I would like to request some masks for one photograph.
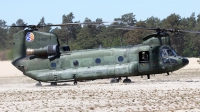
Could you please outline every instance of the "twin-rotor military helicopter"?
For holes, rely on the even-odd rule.
[[[122,27],[120,26],[115,29],[132,30],[152,30],[157,32],[155,34],[151,34],[143,38],[142,44],[124,47],[110,48],[90,49],[74,51],[70,51],[69,45],[61,46],[58,40],[58,36],[53,33],[48,33],[40,32],[36,29],[39,27],[52,26],[63,26],[79,24],[86,24],[90,25],[101,24],[103,23],[64,23],[66,24],[44,25],[33,25],[11,26],[12,27],[29,27],[27,29],[20,31],[13,36],[14,41],[13,52],[13,59],[12,64],[18,69],[23,72],[23,74],[33,79],[38,81],[37,86],[42,86],[41,82],[51,83],[51,85],[56,85],[61,82],[68,82],[73,81],[75,85],[78,81],[82,81],[99,79],[112,78],[110,83],[117,83],[122,77],[126,77],[125,78],[122,83],[129,83],[132,81],[127,77],[136,76],[141,76],[146,75],[149,80],[151,74],[155,74],[168,73],[177,70],[185,66],[189,63],[188,59],[184,57],[178,56],[173,48],[172,48],[169,34],[166,32],[190,32],[190,31],[177,30],[169,29],[151,28],[129,27]],[[200,33],[200,32],[191,32],[193,33]]]

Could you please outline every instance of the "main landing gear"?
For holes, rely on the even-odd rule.
[[[147,79],[150,79],[150,74],[147,74]],[[141,78],[143,78],[143,75],[141,75]]]
[[[56,86],[57,84],[57,82],[51,82],[50,86],[51,85],[52,86]],[[37,83],[36,84],[35,86],[42,86],[41,82],[40,81]]]
[[[41,82],[40,81],[37,83],[36,84],[35,86],[42,86]]]
[[[150,74],[147,74],[147,79],[150,79]]]
[[[77,85],[77,81],[75,79],[74,81],[74,85]]]
[[[51,82],[51,86],[57,86],[57,82]]]
[[[123,83],[131,83],[132,82],[127,76],[126,79],[123,80]]]
[[[120,81],[115,78],[112,78],[110,81],[110,83],[118,83]]]
[[[73,77],[74,81],[74,85],[77,85],[76,76],[76,74],[74,74]]]
[[[115,79],[117,78],[112,78],[110,82],[111,83],[117,83],[121,80],[122,80],[120,76],[119,78]],[[126,79],[123,80],[123,83],[131,83],[132,82],[127,76]]]
[[[122,81],[121,77],[117,78],[112,78],[110,82],[111,83],[118,83],[121,79]]]

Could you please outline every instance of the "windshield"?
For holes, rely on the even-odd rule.
[[[176,52],[174,50],[170,50],[173,52],[174,56],[177,56]]]
[[[167,50],[168,56],[176,56],[176,54],[174,50],[168,49]]]
[[[168,47],[163,47],[160,52],[161,57],[175,56],[177,56],[176,52],[172,49],[171,49]]]
[[[163,63],[171,63],[176,62],[172,59],[169,58],[172,57],[173,55],[173,57],[177,56],[176,52],[172,49],[169,47],[165,46],[161,49],[160,54],[160,56],[162,60]]]

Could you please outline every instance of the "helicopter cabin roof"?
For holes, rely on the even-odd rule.
[[[148,38],[157,37],[164,37],[169,36],[169,34],[165,32],[163,33],[154,33],[143,38],[143,41],[150,39]]]
[[[111,50],[120,49],[124,49],[136,47],[143,46],[150,46],[148,45],[138,44],[136,45],[132,45],[122,46],[114,47],[102,48],[88,49],[78,50],[68,51],[64,52],[66,51],[62,52],[65,53],[63,54],[68,53],[80,52],[91,51],[104,50]]]

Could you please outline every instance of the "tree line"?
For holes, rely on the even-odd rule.
[[[94,48],[98,48],[99,46],[106,47],[126,46],[127,45],[139,44],[142,42],[142,38],[149,34],[154,33],[153,31],[135,30],[133,31],[119,30],[112,27],[108,27],[99,25],[73,25],[69,26],[65,26],[53,28],[51,27],[45,27],[37,29],[42,32],[52,32],[57,34],[59,38],[61,44],[68,44],[72,50],[89,49]],[[173,13],[167,17],[162,20],[157,17],[152,16],[143,21],[139,19],[139,21],[135,19],[135,15],[132,13],[127,13],[118,18],[114,18],[114,21],[121,21],[116,23],[112,23],[111,25],[134,26],[146,28],[164,28],[169,29],[169,28],[185,30],[198,31],[200,30],[200,14],[196,16],[193,12],[190,17],[182,17],[178,14]],[[169,33],[171,37],[171,42],[173,47],[179,55],[189,57],[198,57],[200,54],[200,34],[184,33]],[[8,50],[12,48],[12,36],[19,31],[25,29],[21,27],[7,27],[6,21],[0,19],[0,51],[4,50]],[[75,17],[72,12],[62,16],[62,23],[81,22],[79,21],[72,21]],[[28,25],[21,18],[11,25],[13,26]],[[84,22],[103,22],[102,18],[97,18],[96,20],[92,20],[86,17]],[[51,23],[45,23],[45,19],[43,16],[38,23],[43,24],[53,24]]]

